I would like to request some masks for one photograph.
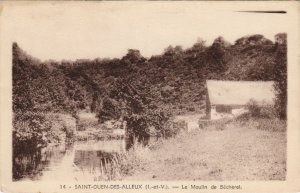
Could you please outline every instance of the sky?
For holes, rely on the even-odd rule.
[[[164,49],[170,45],[174,46],[179,45],[185,48],[191,47],[196,42],[198,38],[205,40],[207,45],[211,44],[216,37],[222,36],[228,41],[232,43],[237,39],[243,36],[254,34],[261,34],[274,42],[274,35],[281,32],[286,32],[288,27],[286,20],[286,14],[270,14],[235,12],[242,10],[253,10],[264,9],[263,6],[244,6],[240,7],[236,6],[220,5],[215,6],[191,1],[186,3],[182,2],[170,3],[172,2],[109,2],[79,3],[73,2],[66,4],[56,2],[48,3],[34,3],[15,7],[4,13],[10,18],[8,26],[14,41],[18,43],[21,48],[31,55],[45,61],[49,59],[60,60],[64,59],[68,60],[121,57],[125,55],[128,49],[139,49],[143,56],[148,57],[162,53]]]

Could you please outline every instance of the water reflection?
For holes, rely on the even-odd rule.
[[[120,178],[120,172],[119,155],[118,153],[112,152],[110,153],[102,151],[87,151],[77,150],[79,151],[75,151],[75,155],[74,162],[75,165],[83,175],[86,174],[87,176],[92,174],[94,178],[94,180],[114,180]]]
[[[14,153],[13,162],[13,178],[15,181],[34,180],[45,180],[49,181],[68,180],[72,181],[77,180],[111,180],[119,178],[120,166],[119,162],[120,158],[120,153],[125,151],[125,140],[109,140],[107,141],[98,141],[76,142],[73,144],[65,144],[54,146],[50,146],[32,151],[28,151],[25,153]]]

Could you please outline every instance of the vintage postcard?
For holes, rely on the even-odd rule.
[[[230,193],[238,192],[259,193],[281,193],[300,192],[300,118],[299,17],[299,1],[229,1],[174,1],[62,1],[5,1],[0,3],[0,132],[0,191],[5,193],[102,192],[197,193],[201,192]]]

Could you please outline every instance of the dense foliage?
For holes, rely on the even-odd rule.
[[[276,45],[276,64],[274,70],[275,88],[277,96],[276,99],[276,109],[278,113],[278,116],[283,119],[286,119],[287,115],[287,53],[286,34],[279,34],[275,37],[279,40],[278,41]]]
[[[133,127],[132,132],[141,132],[147,135],[149,126],[154,126],[163,132],[164,126],[170,116],[192,112],[205,112],[205,79],[232,80],[271,80],[276,81],[277,98],[276,102],[278,111],[281,118],[286,118],[287,82],[286,34],[277,34],[275,44],[261,35],[254,35],[240,38],[232,45],[219,36],[211,46],[207,46],[203,40],[199,39],[192,47],[184,49],[180,46],[168,46],[162,54],[146,58],[142,56],[139,50],[129,49],[127,55],[119,59],[103,59],[97,58],[93,60],[81,59],[74,61],[41,61],[27,54],[14,42],[13,47],[13,109],[15,113],[21,112],[58,112],[72,114],[75,118],[78,111],[85,110],[97,113],[100,121],[112,119],[122,119],[127,121],[128,126]]]
[[[156,131],[152,131],[157,135],[161,135],[166,136],[166,131],[168,128],[166,125],[170,117],[170,113],[169,109],[163,109],[162,107],[158,107],[156,103],[159,99],[157,98],[159,93],[152,93],[150,89],[147,87],[140,86],[145,84],[144,80],[137,79],[133,80],[127,77],[123,79],[117,80],[108,89],[108,96],[104,97],[102,101],[102,106],[100,110],[97,115],[100,121],[103,122],[112,119],[126,121],[128,129],[129,144],[133,143],[135,137],[139,142],[143,142],[142,141],[146,143],[150,136],[149,128],[154,127]]]

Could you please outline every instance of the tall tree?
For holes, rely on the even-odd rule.
[[[274,69],[275,81],[276,99],[275,103],[278,114],[280,118],[285,119],[286,119],[287,115],[287,39],[287,35],[285,34],[277,34],[276,37],[276,65]]]
[[[157,105],[155,105],[156,101],[148,88],[141,87],[141,81],[129,79],[122,79],[115,81],[113,85],[109,88],[110,90],[107,97],[102,101],[102,107],[98,113],[97,116],[101,122],[113,119],[117,120],[120,119],[126,121],[128,130],[129,144],[133,144],[134,137],[141,142],[147,141],[150,136],[149,127],[154,126],[158,133],[163,133],[164,125],[169,119],[169,114],[165,111],[161,111]]]
[[[225,41],[223,37],[219,36],[221,37],[216,38],[213,43],[211,47],[208,50],[208,60],[209,64],[208,68],[209,68],[211,72],[224,72],[226,69],[226,64],[225,57],[226,48],[231,45],[226,41]]]

